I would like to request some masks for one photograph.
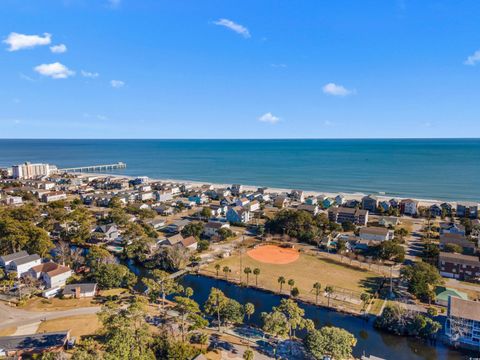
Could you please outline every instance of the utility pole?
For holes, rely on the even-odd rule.
[[[242,284],[242,274],[243,272],[242,257],[243,243],[244,239],[244,235],[242,235],[242,239],[240,245],[240,284]]]

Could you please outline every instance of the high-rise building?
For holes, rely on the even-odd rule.
[[[23,163],[25,164],[15,165],[12,168],[12,177],[19,179],[31,179],[40,176],[47,176],[56,171],[56,166],[52,165],[39,163],[34,164],[27,162]]]

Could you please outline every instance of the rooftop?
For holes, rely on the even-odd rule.
[[[480,321],[480,302],[470,301],[472,300],[466,300],[456,297],[450,297],[449,304],[449,316],[459,317],[460,318],[470,319],[476,321]]]

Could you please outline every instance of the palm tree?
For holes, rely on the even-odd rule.
[[[289,287],[290,285],[290,292],[295,284],[295,281],[293,279],[289,279],[288,282]]]
[[[231,270],[228,266],[224,266],[223,269],[223,271],[225,275],[225,279],[228,279],[228,273],[232,272],[231,271]]]
[[[215,266],[216,272],[217,277],[219,277],[219,271],[221,267],[220,264],[216,264]]]
[[[280,291],[278,292],[282,293],[282,289],[283,285],[286,281],[285,277],[281,276],[280,276],[277,281],[278,282],[280,286]]]
[[[246,283],[248,288],[249,282],[249,276],[252,272],[251,268],[250,267],[246,267],[244,270],[244,274],[245,273],[247,278],[247,282]]]
[[[253,271],[254,276],[255,275],[256,281],[256,285],[258,288],[258,276],[260,273],[261,272],[259,268],[255,268]]]
[[[331,294],[333,294],[334,290],[332,286],[326,286],[325,289],[325,293],[327,294],[328,302],[328,306],[330,306],[330,302]]]
[[[311,290],[315,291],[316,300],[316,304],[318,304],[318,299],[320,292],[321,288],[321,284],[319,282],[315,282],[313,285],[313,289]]]

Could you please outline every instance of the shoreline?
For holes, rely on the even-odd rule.
[[[388,201],[393,198],[398,200],[409,199],[417,201],[419,206],[423,206],[428,207],[434,204],[448,203],[455,205],[462,201],[453,201],[430,199],[426,199],[410,197],[396,196],[390,196],[378,194],[370,194],[359,192],[325,192],[313,190],[306,190],[290,188],[281,188],[253,185],[247,185],[241,184],[244,190],[251,192],[255,192],[258,188],[265,187],[267,188],[265,192],[269,194],[276,193],[289,193],[293,190],[303,190],[305,197],[324,195],[330,198],[334,198],[338,195],[344,196],[346,200],[354,200],[361,201],[362,197],[369,195],[376,197],[380,201]],[[157,182],[184,184],[194,186],[210,185],[217,189],[230,187],[232,184],[221,183],[183,179],[168,179],[152,178],[148,177],[150,181]],[[78,174],[84,176],[106,176],[116,178],[126,178],[132,180],[143,175],[134,176],[108,173],[72,172],[68,174]],[[464,201],[468,203],[473,201]]]

